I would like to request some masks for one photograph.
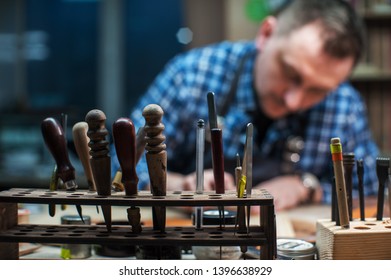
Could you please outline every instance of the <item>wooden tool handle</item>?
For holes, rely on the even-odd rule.
[[[91,148],[90,153],[91,157],[90,161],[94,179],[96,186],[98,194],[103,195],[111,195],[111,165],[109,153],[108,141],[106,139],[106,135],[109,133],[105,127],[106,116],[102,111],[95,109],[87,113],[85,120],[87,122],[89,129],[88,127],[87,135],[90,139],[89,146]]]
[[[138,177],[136,173],[136,140],[135,129],[133,124],[131,120],[127,118],[119,118],[113,125],[113,137],[118,159],[122,172],[122,182],[124,183],[125,191],[126,195],[132,195],[137,194]]]
[[[343,154],[343,162],[345,178],[345,182],[347,199],[348,208],[349,220],[352,221],[353,219],[352,215],[353,203],[353,169],[355,162],[355,155],[352,153],[345,153],[347,154]]]
[[[96,191],[95,183],[93,177],[90,161],[90,149],[88,145],[90,140],[87,134],[88,128],[88,124],[85,122],[77,122],[73,127],[72,131],[75,148],[83,167],[90,191]]]
[[[340,219],[340,224],[342,228],[350,228],[349,222],[349,218],[347,198],[344,173],[343,165],[343,161],[342,146],[339,138],[332,138],[330,141],[330,147],[332,158],[335,180],[337,198],[339,215]]]
[[[45,143],[52,155],[55,160],[57,167],[57,174],[59,178],[61,178],[64,183],[70,182],[74,182],[75,178],[75,170],[70,161],[68,153],[66,140],[63,129],[57,120],[53,118],[45,118],[41,124],[41,128],[43,136]]]
[[[158,105],[154,104],[150,104],[144,108],[143,113],[146,122],[144,129],[146,136],[146,144],[145,148],[147,152],[146,156],[150,179],[151,185],[151,190],[153,195],[157,195],[159,196],[166,195],[166,181],[167,161],[167,157],[165,149],[167,147],[164,143],[165,137],[163,134],[164,126],[161,122],[163,114],[162,108]]]
[[[211,129],[212,159],[214,179],[215,181],[215,189],[217,194],[224,194],[225,192],[224,175],[224,158],[223,153],[222,134],[222,130],[217,128],[213,128],[215,129]]]

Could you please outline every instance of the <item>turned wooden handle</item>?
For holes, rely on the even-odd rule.
[[[90,161],[91,156],[90,155],[90,149],[88,145],[90,140],[87,134],[88,128],[88,124],[85,122],[77,122],[73,127],[72,131],[75,148],[83,167],[90,191],[96,191],[95,183],[93,177]]]
[[[105,127],[106,116],[102,111],[95,109],[87,113],[85,120],[87,122],[88,126],[87,136],[90,138],[90,142],[88,144],[91,149],[90,152],[91,158],[90,160],[93,176],[98,194],[101,195],[111,195],[111,163],[109,153],[108,141],[106,139],[106,135],[109,133]]]
[[[133,124],[131,120],[127,118],[120,118],[114,122],[112,129],[113,129],[113,137],[119,163],[121,167],[122,173],[122,182],[124,183],[125,191],[126,195],[132,195],[137,194],[138,177],[136,173],[136,140],[135,129]]]
[[[57,167],[57,173],[59,178],[61,178],[64,183],[71,182],[75,180],[75,170],[70,161],[67,148],[67,142],[65,136],[64,131],[60,124],[56,119],[50,117],[42,120],[41,127],[42,133],[45,143],[52,155],[55,160]]]
[[[166,180],[167,164],[166,145],[164,144],[165,136],[163,135],[164,125],[161,121],[164,113],[161,107],[156,104],[150,104],[144,108],[143,113],[146,122],[144,129],[146,136],[146,156],[151,186],[152,195],[162,196],[166,195]]]

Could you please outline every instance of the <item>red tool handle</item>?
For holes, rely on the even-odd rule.
[[[138,177],[136,173],[136,138],[134,125],[130,119],[126,118],[119,118],[113,125],[113,137],[119,163],[121,167],[122,173],[122,180],[125,187],[125,191],[126,195],[132,195],[137,194]]]
[[[218,128],[213,128],[215,129],[211,129],[211,138],[213,169],[215,184],[215,189],[217,194],[224,194],[225,192],[224,175],[224,159],[222,139],[222,130]]]
[[[75,180],[75,170],[70,162],[68,153],[67,148],[67,144],[63,128],[56,119],[50,117],[43,120],[41,124],[41,128],[44,140],[46,145],[50,151],[56,162],[57,168],[57,173],[59,178],[61,178],[64,183]]]

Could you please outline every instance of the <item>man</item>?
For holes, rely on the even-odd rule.
[[[375,160],[378,150],[371,137],[366,116],[366,110],[360,95],[345,81],[360,58],[363,48],[362,23],[348,4],[341,0],[295,0],[276,16],[270,16],[264,19],[254,42],[225,42],[190,51],[174,58],[157,78],[133,110],[131,117],[137,128],[144,125],[142,110],[147,104],[156,103],[163,107],[168,160],[167,187],[171,189],[195,190],[195,146],[196,122],[200,119],[208,120],[207,92],[214,91],[218,114],[222,117],[224,157],[226,161],[225,188],[231,189],[235,188],[233,176],[235,156],[238,152],[243,157],[246,124],[250,122],[254,124],[254,187],[267,189],[273,196],[276,210],[286,209],[308,202],[330,201],[333,176],[329,144],[332,137],[341,137],[344,152],[354,152],[357,159],[363,159],[365,164],[365,182],[366,194],[374,194],[376,186]],[[210,152],[210,144],[206,142],[204,189],[214,189],[214,184]],[[301,159],[286,160],[289,138],[304,140],[303,149],[292,152]],[[143,157],[137,167],[141,188],[149,184],[146,162]]]

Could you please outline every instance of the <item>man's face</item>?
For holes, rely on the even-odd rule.
[[[257,45],[259,52],[255,64],[254,72],[255,78],[255,87],[260,100],[260,105],[266,115],[274,119],[282,117],[290,113],[301,111],[309,108],[315,105],[324,99],[330,91],[336,88],[349,74],[354,64],[353,57],[338,59],[327,54],[323,50],[319,27],[316,23],[312,23],[292,32],[289,36],[276,36],[272,32],[270,36],[264,37],[262,42],[258,41]]]

